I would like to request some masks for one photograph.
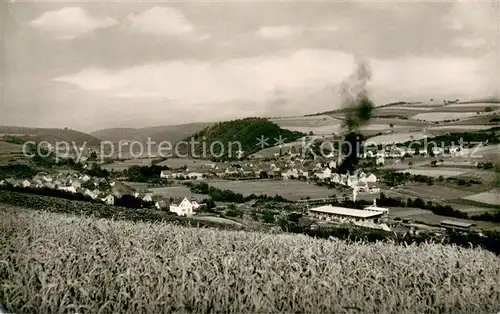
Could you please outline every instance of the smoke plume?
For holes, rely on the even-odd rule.
[[[364,138],[359,132],[359,128],[369,122],[374,106],[373,102],[369,98],[368,93],[366,89],[366,85],[371,78],[371,70],[367,62],[361,58],[356,58],[356,68],[353,74],[352,74],[341,83],[341,94],[342,104],[345,109],[346,114],[343,126],[346,132],[344,140],[347,152],[343,150],[344,158],[338,169],[338,173],[351,173],[355,170],[358,163],[358,155],[360,152],[360,148]]]

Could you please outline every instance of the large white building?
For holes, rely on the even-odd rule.
[[[194,214],[194,210],[200,207],[200,205],[195,201],[190,201],[186,198],[185,198],[178,204],[171,204],[169,207],[170,211],[175,213],[180,216],[191,216]]]
[[[364,220],[373,221],[378,218],[382,217],[384,213],[380,211],[362,210],[329,205],[325,205],[318,207],[309,209],[310,213],[317,218],[327,221],[331,220],[335,218],[340,218],[354,220]]]

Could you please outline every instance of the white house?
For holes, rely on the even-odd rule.
[[[72,181],[71,185],[76,189],[81,188],[81,182],[78,180],[76,179]]]
[[[377,157],[376,161],[376,165],[384,165],[385,163],[385,158],[382,156],[378,156],[380,157]]]
[[[171,171],[163,170],[160,173],[160,178],[170,179],[173,178],[172,172]]]
[[[320,179],[324,179],[331,178],[332,174],[332,172],[330,168],[325,168],[323,171],[315,173],[316,177],[318,177]]]
[[[332,169],[336,169],[337,167],[337,162],[334,160],[332,160],[328,165],[329,168]]]
[[[293,168],[295,169],[289,169],[286,171],[281,173],[281,175],[284,179],[297,178],[298,178],[299,174],[297,170],[297,169]]]
[[[114,195],[110,194],[107,195],[107,196],[101,199],[101,201],[102,201],[107,204],[109,205],[113,205],[115,201],[115,199]]]
[[[96,199],[100,192],[97,190],[92,191],[88,189],[85,189],[84,194],[84,195],[88,196],[93,199]]]
[[[91,177],[88,175],[86,174],[82,176],[81,179],[83,182],[87,182],[91,180]]]
[[[73,186],[61,186],[63,187],[59,187],[59,190],[72,193],[76,193],[76,188]]]
[[[175,213],[180,216],[192,216],[194,213],[194,209],[197,209],[199,206],[199,204],[195,202],[191,202],[186,198],[184,198],[178,205],[176,204],[171,204],[169,207],[170,211]]]
[[[200,180],[204,179],[203,174],[204,173],[195,172],[191,172],[187,174],[187,177],[190,179],[196,180]]]
[[[22,187],[27,188],[25,187],[29,187],[31,186],[31,182],[28,180],[23,180],[22,185]]]
[[[360,175],[360,181],[368,183],[376,183],[377,181],[377,177],[372,173],[367,176],[364,176],[362,179]]]
[[[152,202],[153,200],[153,194],[151,193],[146,193],[142,199],[145,202]]]

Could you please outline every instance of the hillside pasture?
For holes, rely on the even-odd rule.
[[[497,189],[492,189],[488,191],[476,194],[463,197],[463,199],[469,200],[481,203],[493,205],[500,205],[500,188],[495,188]]]
[[[478,102],[480,103],[459,103],[449,104],[443,107],[446,109],[454,108],[458,108],[473,109],[483,111],[486,107],[490,107],[494,110],[496,109],[500,109],[500,103],[484,103]]]
[[[196,169],[197,169],[207,164],[211,164],[215,163],[209,160],[198,159],[186,158],[168,158],[168,159],[159,163],[156,164],[159,166],[166,166],[172,169],[177,169],[186,166],[189,170]],[[218,165],[221,163],[216,163],[214,164]]]
[[[400,170],[397,172],[404,173],[409,173],[413,175],[421,175],[433,177],[437,178],[437,177],[441,176],[445,178],[458,176],[463,174],[467,172],[468,171],[467,169],[459,168],[409,168],[411,169]]]
[[[189,188],[181,185],[179,186],[173,186],[154,188],[149,188],[148,190],[152,192],[154,194],[160,195],[166,198],[183,198],[185,197],[189,199],[195,199],[199,201],[200,201],[208,197],[207,195],[198,194],[196,193],[192,193]]]
[[[420,113],[415,115],[410,118],[415,120],[434,121],[439,121],[459,119],[463,119],[473,117],[477,115],[476,112],[451,112],[435,111],[437,112],[432,112]]]
[[[290,200],[297,200],[308,197],[313,198],[323,198],[331,196],[336,192],[327,188],[301,181],[293,180],[268,180],[246,181],[224,181],[212,181],[208,184],[214,187],[225,190],[230,190],[234,192],[243,194],[245,196],[252,194],[273,196],[278,195]]]
[[[170,224],[117,221],[40,212],[0,208],[0,232],[10,236],[0,238],[0,277],[2,281],[0,302],[14,313],[188,313],[414,313],[496,313],[500,303],[499,258],[492,253],[481,249],[469,249],[439,244],[408,245],[404,246],[381,242],[370,244],[358,242],[331,241],[299,235],[225,231],[181,227]]]
[[[458,132],[469,131],[473,131],[486,130],[491,128],[493,126],[485,125],[479,125],[469,124],[465,125],[451,124],[446,124],[448,125],[431,126],[426,129],[431,132],[434,131]]]
[[[106,164],[101,167],[104,168],[102,169],[119,171],[124,170],[129,168],[132,166],[150,166],[151,164],[152,159],[148,158],[143,158],[145,159],[130,159],[123,161],[114,162],[110,164]]]
[[[366,142],[374,145],[385,144],[402,143],[413,140],[419,140],[427,137],[426,133],[419,131],[414,132],[397,132],[375,136],[368,139]]]

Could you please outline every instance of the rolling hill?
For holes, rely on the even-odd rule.
[[[145,142],[150,138],[154,142],[169,141],[175,143],[199,131],[208,126],[212,125],[214,123],[188,123],[190,124],[171,125],[140,128],[115,128],[103,129],[92,132],[90,134],[103,140],[117,142],[121,140],[125,140]]]
[[[206,143],[206,148],[210,148],[213,142],[221,142],[223,146],[221,150],[219,145],[214,146],[214,150],[206,153],[208,155],[221,155],[221,159],[233,159],[237,158],[238,144],[230,144],[236,142],[240,143],[243,154],[246,156],[259,151],[262,147],[258,145],[259,143],[258,139],[268,139],[263,143],[265,147],[275,146],[277,139],[281,138],[284,144],[295,141],[306,134],[296,131],[291,131],[287,129],[283,129],[278,125],[264,118],[247,118],[223,122],[207,127],[200,131],[185,139],[188,143],[192,138],[202,143]],[[203,145],[197,145],[191,154],[203,155]]]
[[[38,128],[14,126],[0,126],[0,136],[11,136],[21,138],[22,140],[45,141],[53,143],[57,141],[70,143],[73,142],[80,146],[85,142],[87,147],[96,147],[100,145],[101,139],[86,133],[70,129],[46,128]]]

